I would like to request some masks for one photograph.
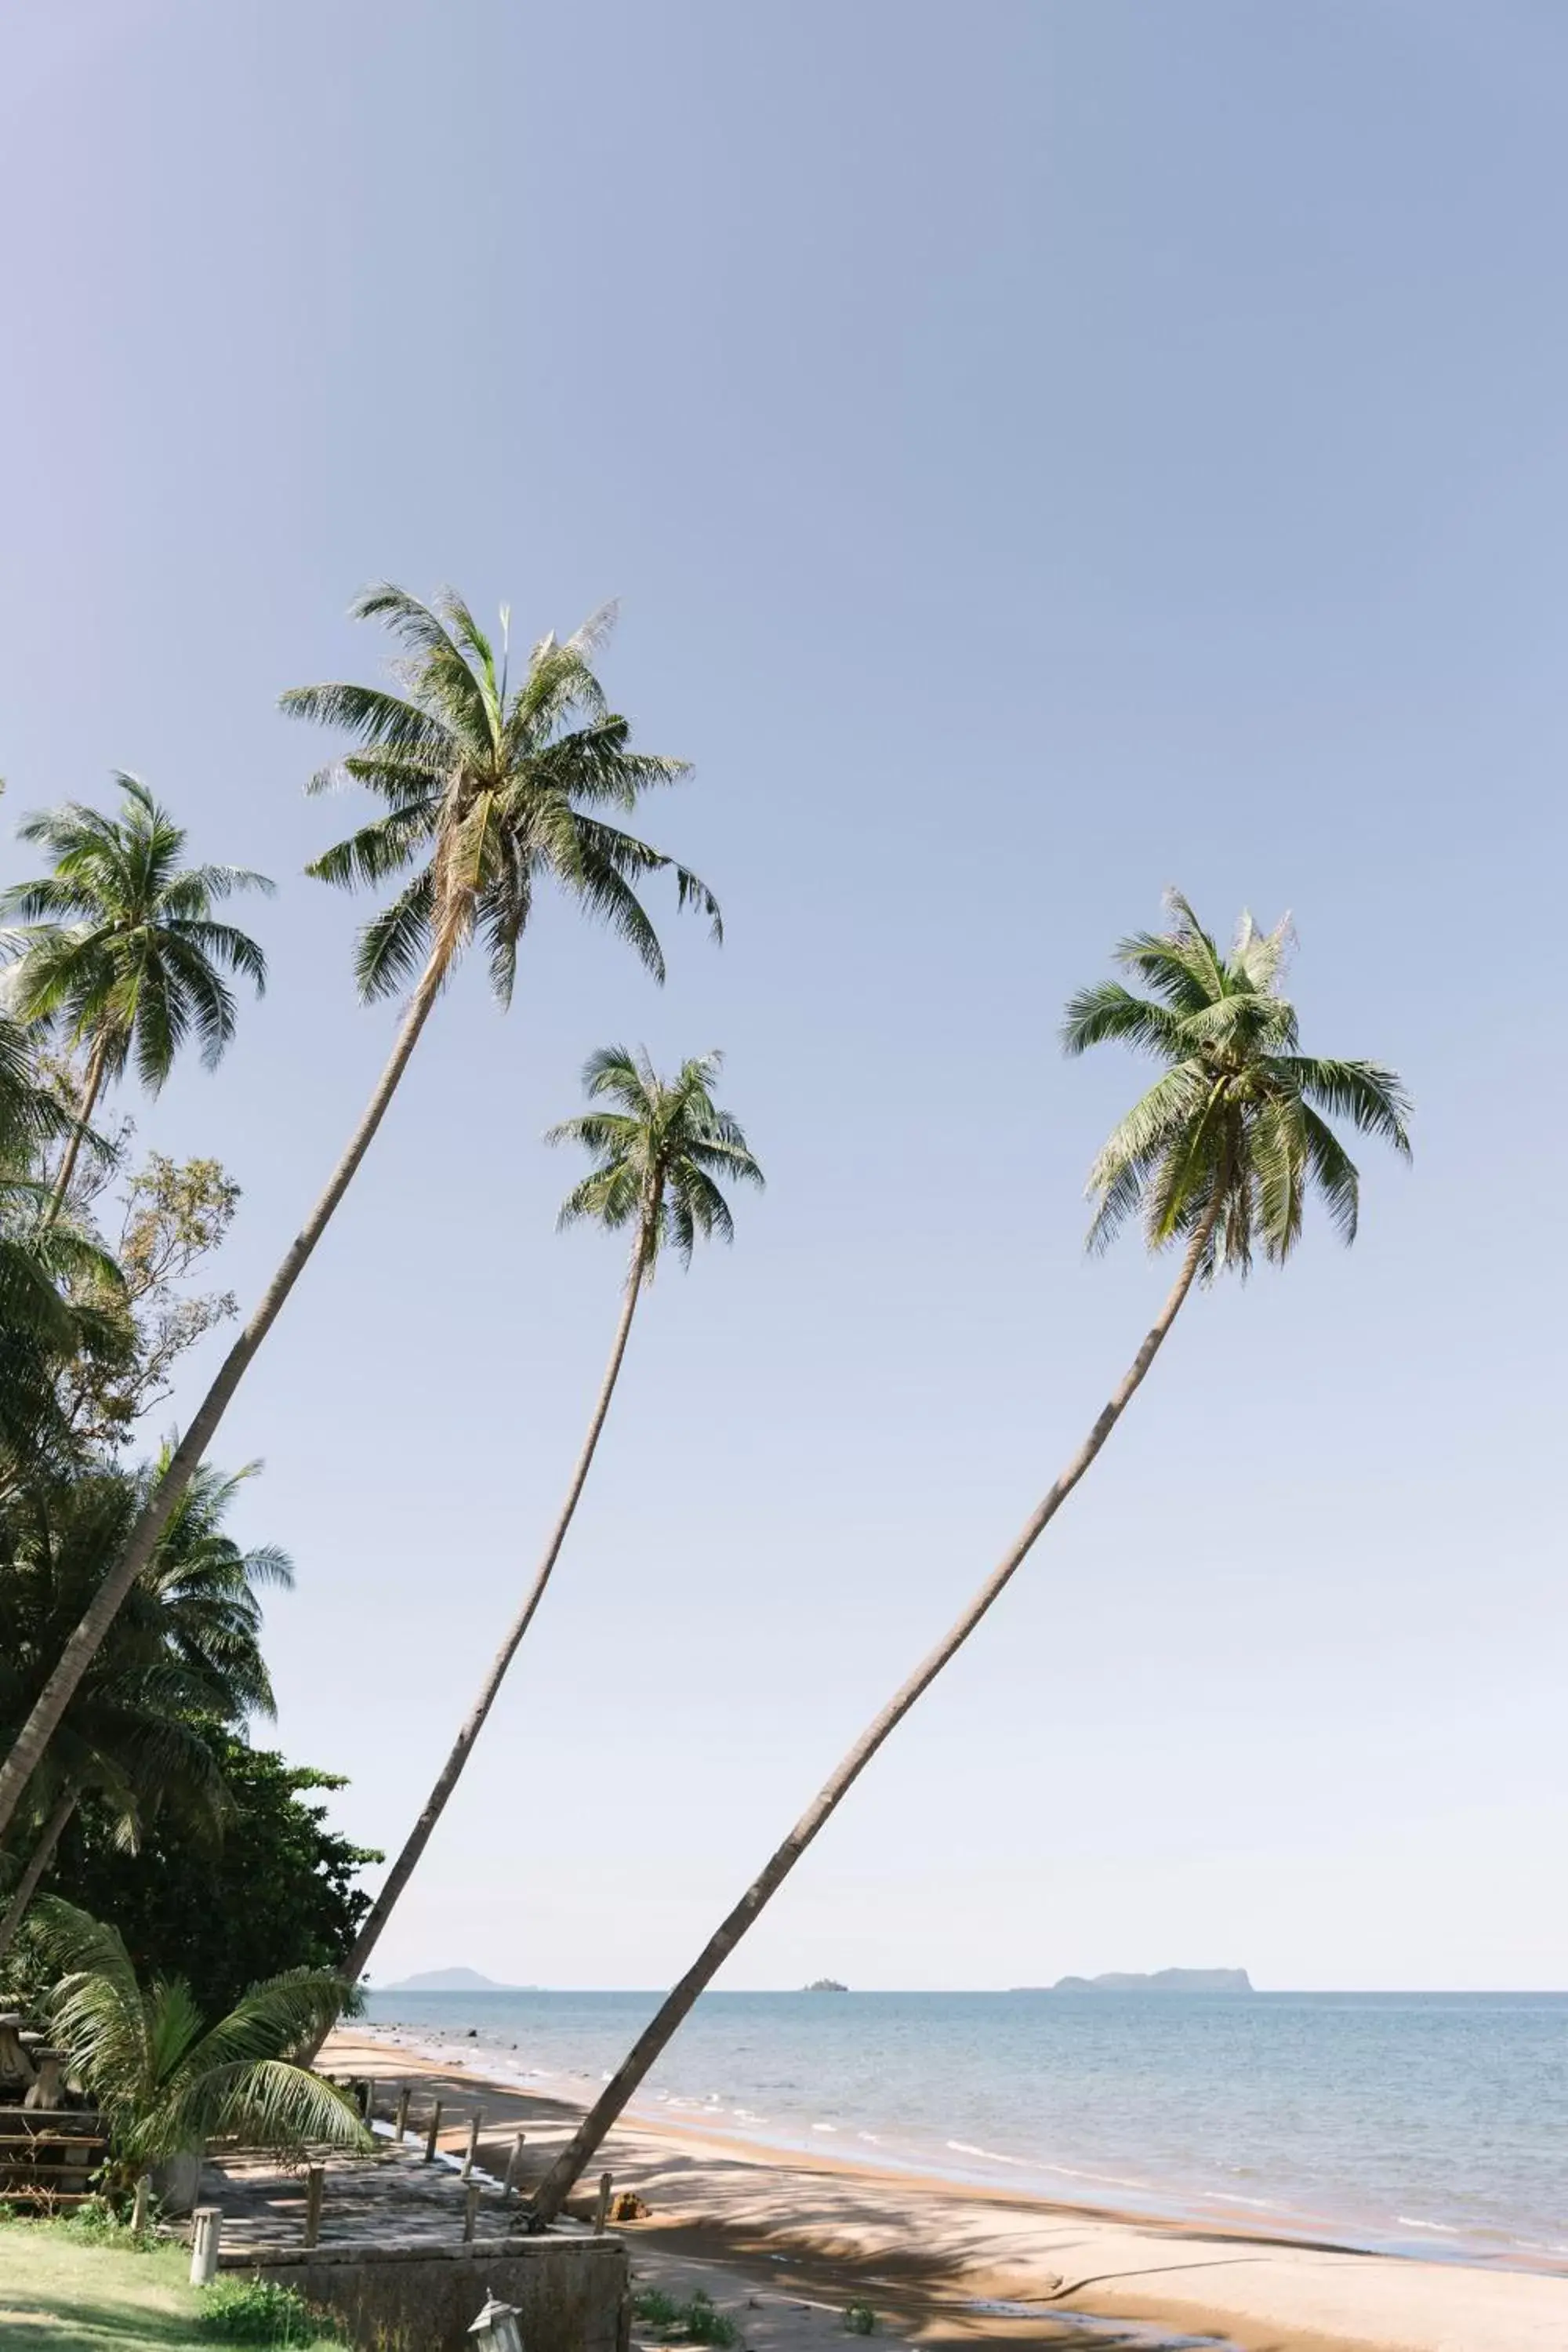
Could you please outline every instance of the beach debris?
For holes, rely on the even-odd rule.
[[[852,2300],[845,2308],[843,2319],[846,2331],[858,2336],[868,2336],[876,2331],[878,2317],[869,2304],[860,2300]]]
[[[622,2223],[649,2218],[653,2208],[637,2193],[623,2189],[613,2196],[610,2202],[608,2218],[612,2222]]]

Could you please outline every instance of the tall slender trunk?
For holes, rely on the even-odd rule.
[[[647,1263],[650,1231],[646,1214],[628,1274],[613,1347],[584,1441],[557,1519],[531,1586],[422,1810],[363,1926],[342,1972],[351,1986],[363,1975],[394,1907],[414,1871],[456,1787],[512,1661],[536,1612],[559,1556],[591,1467],[621,1368]]]
[[[568,2194],[623,2110],[712,1978],[890,1734],[982,1621],[1054,1516],[1093,1463],[1142,1381],[1192,1286],[1212,1234],[1224,1188],[1216,1185],[1213,1203],[1188,1244],[1176,1282],[1125,1375],[1083,1443],[948,1633],[924,1659],[866,1729],[659,2009],[548,2172],[531,2203],[531,2225],[542,2229],[557,2217]]]
[[[0,1920],[0,1960],[6,1955],[36,1892],[52,1863],[61,1839],[79,1800],[79,1790],[68,1787],[47,1821]]]
[[[125,1549],[88,1608],[0,1770],[0,1835],[4,1834],[34,1770],[68,1704],[121,1606],[149,1562],[174,1509],[188,1486],[241,1380],[279,1314],[357,1171],[383,1118],[441,987],[455,941],[449,929],[438,940],[401,1023],[392,1052],[361,1120],[319,1201],[286,1253],[259,1304],[235,1341],[131,1533]]]
[[[66,1201],[105,1075],[110,1040],[108,1025],[102,1028],[91,1052],[74,1122],[47,1214],[46,1223],[53,1224]]]

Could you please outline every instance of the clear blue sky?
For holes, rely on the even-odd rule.
[[[871,1708],[952,1613],[1094,1412],[1163,1286],[1135,1246],[1085,1263],[1081,1178],[1139,1067],[1058,1058],[1059,1007],[1177,881],[1216,924],[1293,909],[1308,1040],[1399,1066],[1420,1100],[1415,1170],[1369,1160],[1363,1241],[1347,1257],[1319,1226],[1287,1275],[1195,1303],[1122,1433],[996,1615],[881,1759],[730,1971],[731,1983],[1003,1984],[1097,1968],[1243,1962],[1273,1985],[1568,1982],[1560,1170],[1568,359],[1562,295],[1568,19],[1534,1],[1341,0],[730,5],[58,1],[0,29],[5,489],[0,620],[6,816],[138,769],[189,819],[199,853],[258,864],[285,886],[258,919],[275,977],[219,1077],[184,1075],[142,1121],[146,1141],[219,1153],[246,1188],[226,1276],[253,1295],[360,1108],[391,1029],[351,995],[352,907],[299,875],[348,811],[301,795],[320,745],[273,715],[281,687],[375,669],[382,646],[342,616],[362,582],[455,583],[527,636],[624,600],[607,678],[646,742],[698,764],[647,826],[715,882],[731,927],[721,953],[668,910],[663,994],[605,938],[549,911],[503,1022],[471,971],[442,1007],[376,1152],[223,1432],[222,1459],[268,1458],[246,1524],[294,1551],[300,1590],[270,1613],[287,1750],[353,1775],[337,1817],[371,1842],[398,1839],[535,1555],[575,1446],[615,1316],[617,1250],[551,1229],[568,1169],[537,1143],[600,1042],[729,1050],[726,1090],[771,1174],[738,1239],[652,1296],[560,1584],[384,1953],[384,1975],[453,1960],[546,1983],[658,1983],[676,1972]]]

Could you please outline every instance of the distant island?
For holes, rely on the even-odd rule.
[[[479,1972],[466,1967],[453,1967],[418,1973],[402,1980],[382,1986],[377,1990],[392,1992],[454,1992],[528,1990],[518,1986],[499,1984]]]
[[[1109,1972],[1088,1978],[1069,1974],[1047,1990],[1057,1992],[1076,1992],[1100,1990],[1250,1995],[1254,1990],[1246,1969],[1192,1969],[1170,1968],[1151,1973]]]
[[[803,1990],[809,1993],[840,1993],[847,1991],[847,1987],[840,1981],[826,1977],[811,1981]]]

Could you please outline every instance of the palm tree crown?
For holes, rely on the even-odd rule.
[[[428,606],[395,585],[378,584],[356,600],[354,617],[382,619],[406,651],[395,674],[402,693],[349,684],[318,684],[284,694],[284,711],[346,730],[361,747],[312,779],[313,791],[353,780],[384,802],[385,812],[323,854],[308,870],[338,887],[375,886],[416,870],[358,937],[355,974],[366,1001],[395,993],[434,954],[448,963],[477,929],[485,942],[492,986],[503,1004],[510,999],[519,943],[541,878],[551,877],[625,938],[658,979],[665,970],[658,939],[632,885],[643,876],[668,867],[675,873],[679,904],[699,906],[721,935],[717,901],[697,876],[606,819],[604,810],[631,811],[643,793],[685,775],[686,763],[631,749],[629,721],[611,711],[589,662],[614,618],[608,608],[563,643],[549,635],[532,648],[521,683],[510,684],[504,622],[500,657],[456,592],[444,589]]]
[[[310,2142],[363,2150],[369,2139],[343,2094],[298,2063],[298,2055],[334,2022],[345,1999],[342,1983],[328,1972],[295,1970],[252,1986],[226,2018],[207,2026],[178,1978],[140,1985],[120,1933],[58,1898],[45,1897],[38,1904],[40,1942],[62,1975],[50,1998],[50,2027],[78,2074],[96,2097],[110,2135],[115,2165],[126,2179],[221,2133],[240,2133],[251,2145],[294,2153]]]
[[[239,973],[263,993],[267,971],[262,950],[245,931],[214,919],[213,907],[237,891],[273,889],[266,877],[227,865],[183,866],[186,835],[138,777],[117,772],[122,806],[117,818],[75,803],[25,819],[18,836],[50,852],[51,872],[5,892],[0,911],[22,927],[12,934],[14,1009],[22,1020],[59,1025],[73,1046],[100,1051],[102,1076],[118,1080],[133,1054],[139,1079],[151,1093],[162,1087],[182,1045],[194,1032],[205,1066],[215,1067],[234,1034],[237,1010],[224,973]]]
[[[1140,1214],[1152,1250],[1208,1228],[1199,1272],[1205,1280],[1229,1267],[1246,1275],[1256,1250],[1282,1264],[1300,1239],[1307,1194],[1316,1189],[1344,1241],[1354,1239],[1359,1206],[1358,1171],[1328,1121],[1338,1116],[1410,1157],[1408,1094],[1394,1072],[1374,1063],[1301,1055],[1296,1012],[1279,985],[1291,935],[1288,919],[1265,935],[1244,915],[1227,955],[1202,928],[1186,899],[1173,891],[1166,898],[1174,923],[1166,933],[1137,933],[1119,944],[1116,960],[1152,992],[1142,995],[1114,981],[1083,990],[1067,1006],[1062,1042],[1072,1055],[1113,1038],[1150,1054],[1168,1066],[1109,1138],[1090,1171],[1088,1190],[1098,1203],[1089,1236],[1091,1248],[1106,1247],[1131,1216]]]
[[[584,1066],[583,1080],[587,1096],[621,1106],[576,1116],[548,1130],[547,1143],[577,1142],[593,1153],[596,1164],[565,1199],[557,1222],[562,1228],[589,1219],[613,1231],[636,1225],[642,1255],[641,1276],[650,1279],[659,1253],[668,1244],[689,1265],[698,1235],[733,1240],[733,1220],[719,1179],[764,1184],[738,1122],[713,1102],[711,1088],[723,1065],[717,1050],[685,1061],[674,1080],[660,1079],[643,1048],[634,1055],[616,1045],[595,1052]]]

